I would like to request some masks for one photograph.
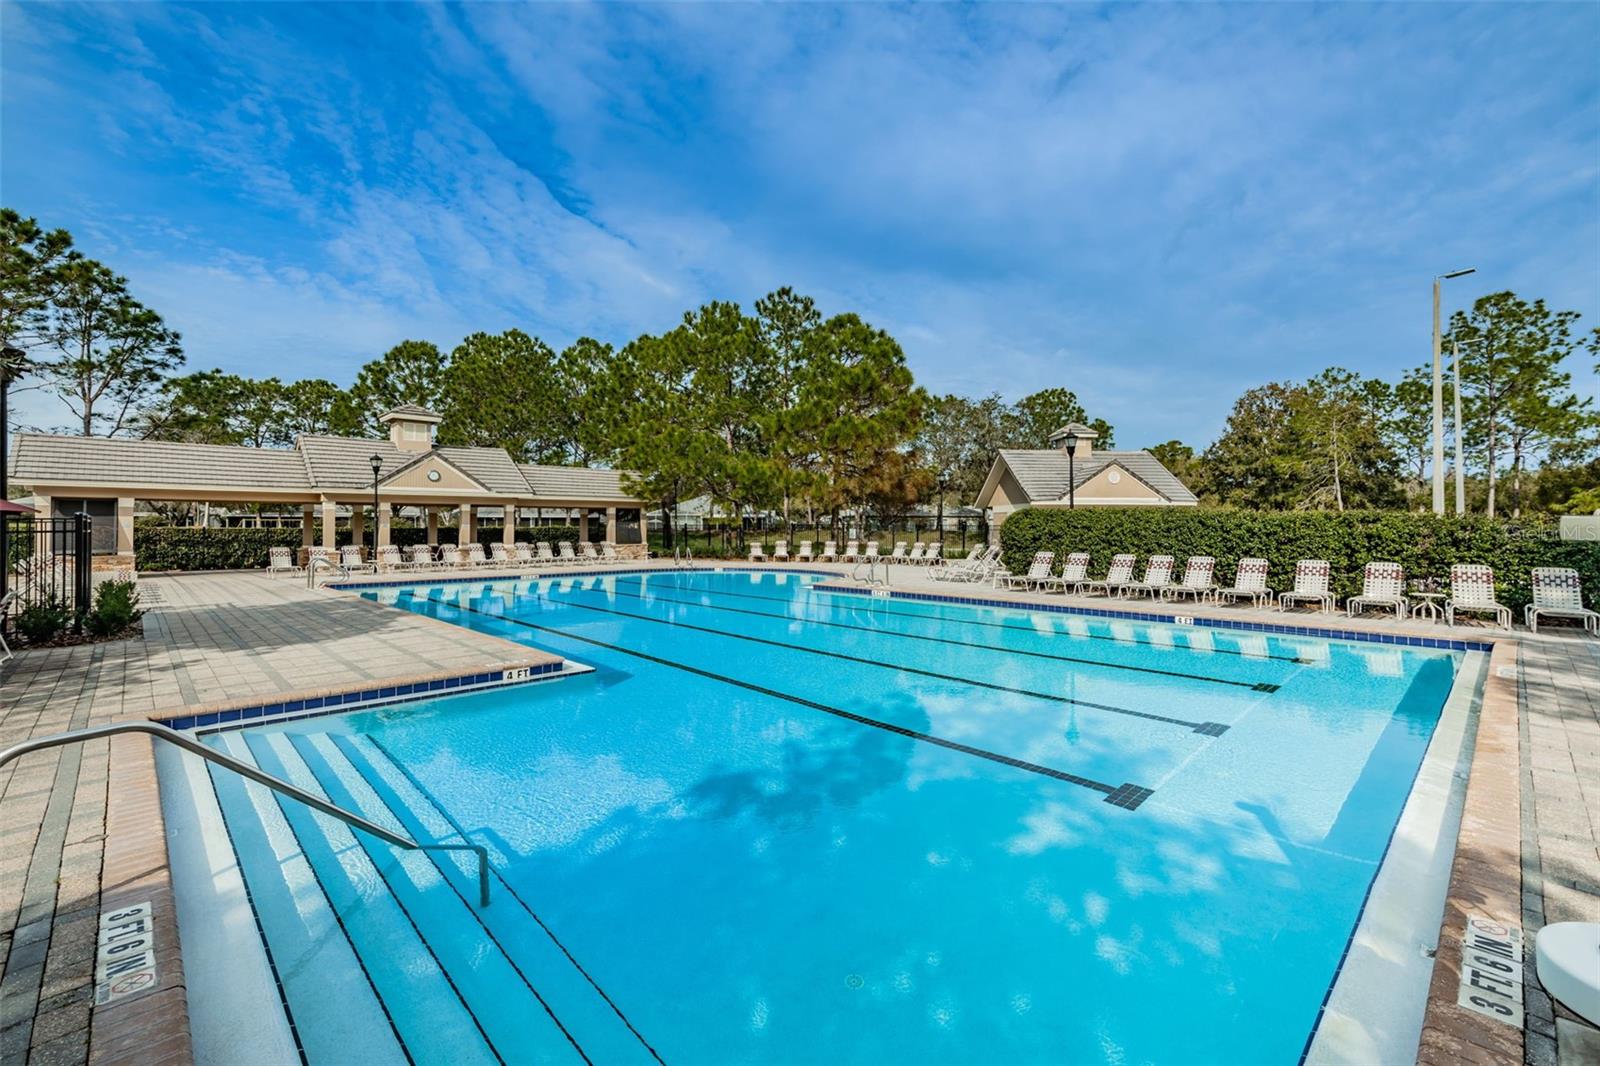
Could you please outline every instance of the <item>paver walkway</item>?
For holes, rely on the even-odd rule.
[[[183,707],[413,677],[429,673],[470,673],[496,664],[540,658],[526,647],[330,592],[307,590],[303,581],[233,573],[150,578],[141,581],[141,600],[148,609],[142,639],[20,653],[0,674],[0,749],[32,737]],[[84,1063],[89,1055],[94,962],[101,900],[111,744],[149,744],[121,737],[30,754],[0,772],[0,1063]]]

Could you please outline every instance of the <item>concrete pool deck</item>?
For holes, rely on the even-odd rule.
[[[0,774],[0,1061],[50,1063],[190,1060],[182,970],[149,739],[123,737],[29,755]],[[140,582],[148,613],[141,639],[22,653],[0,673],[0,746],[71,728],[249,699],[265,700],[540,660],[531,649],[331,591],[306,589],[304,581],[251,572],[147,577]],[[1509,857],[1476,874],[1497,876],[1518,902],[1528,951],[1525,1027],[1480,1030],[1477,1017],[1451,1020],[1446,1034],[1460,1061],[1504,1061],[1512,1040],[1527,1063],[1555,1062],[1557,1056],[1596,1036],[1549,1003],[1532,972],[1532,939],[1542,923],[1600,917],[1600,642],[1555,629],[1546,634],[1512,633],[1520,665],[1506,681],[1494,733],[1479,729],[1479,782],[1518,799]],[[159,984],[108,1006],[93,1007],[97,915],[109,907],[146,900],[156,901]],[[1425,636],[1507,641],[1507,635],[1489,629],[1249,610],[1142,603],[1147,612]],[[1104,607],[1106,599],[1017,593],[932,581],[922,567],[896,567],[892,589],[1032,603]],[[1471,856],[1476,832],[1505,850],[1504,829],[1491,809],[1484,823],[1464,819],[1459,851]],[[462,577],[461,573],[400,574],[380,581]],[[536,573],[592,573],[606,568],[592,564]],[[847,577],[850,567],[799,567]],[[485,580],[505,573],[484,568],[469,576]],[[1140,600],[1115,604],[1139,612]]]

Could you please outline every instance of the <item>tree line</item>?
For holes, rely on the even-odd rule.
[[[291,445],[299,434],[382,435],[376,416],[402,403],[438,410],[440,444],[503,447],[521,462],[606,465],[629,471],[634,492],[667,505],[706,495],[735,512],[748,506],[816,519],[855,507],[895,515],[918,503],[971,503],[1000,448],[1047,448],[1050,433],[1069,421],[1089,424],[1102,448],[1114,445],[1114,427],[1088,414],[1071,390],[1051,387],[1009,404],[999,396],[932,395],[916,384],[898,342],[852,313],[824,316],[811,299],[785,287],[756,301],[750,312],[724,300],[706,303],[664,333],[643,335],[619,347],[584,337],[559,350],[520,330],[471,334],[447,352],[427,340],[405,340],[361,367],[348,387],[322,378],[286,381],[207,370],[184,373],[181,337],[132,295],[124,278],[75,250],[70,234],[0,209],[0,334],[8,373],[61,397],[78,433],[270,447]],[[1333,367],[1305,381],[1272,382],[1238,398],[1219,439],[1200,451],[1174,439],[1149,449],[1208,503],[1263,509],[1415,508],[1423,503],[1431,451],[1431,367],[1423,365],[1392,383]],[[1461,352],[1463,425],[1474,510],[1524,509],[1584,511],[1600,505],[1600,425],[1590,399],[1575,395],[1568,366],[1578,357],[1600,361],[1600,330],[1578,333],[1577,314],[1496,292],[1452,317],[1443,350]]]

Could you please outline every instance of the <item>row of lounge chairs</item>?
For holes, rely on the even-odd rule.
[[[586,562],[617,561],[621,559],[614,544],[580,543],[575,550],[573,543],[563,541],[553,547],[551,542],[541,541],[533,545],[520,542],[513,545],[493,544],[487,554],[481,544],[428,546],[417,545],[404,549],[397,546],[380,547],[374,558],[368,559],[360,546],[347,545],[337,550],[319,547],[308,548],[308,561],[322,556],[351,573],[491,567],[498,568],[531,568]],[[290,547],[269,548],[268,574],[304,572]]]
[[[865,546],[858,540],[848,540],[844,553],[837,551],[837,541],[825,541],[821,552],[813,552],[814,541],[808,540],[800,541],[796,550],[791,557],[787,540],[778,540],[770,554],[766,553],[762,544],[756,543],[750,546],[749,562],[775,561],[818,562],[863,562],[871,560],[912,565],[938,566],[944,563],[941,542],[921,543],[896,542],[889,555],[880,554],[880,542],[875,540],[865,542]]]
[[[1165,601],[1191,597],[1198,603],[1249,601],[1254,607],[1276,606],[1280,610],[1307,604],[1331,614],[1338,602],[1331,590],[1332,566],[1325,560],[1302,560],[1297,563],[1293,588],[1277,595],[1267,585],[1269,562],[1259,558],[1240,559],[1233,586],[1221,587],[1214,581],[1215,559],[1209,556],[1189,556],[1181,580],[1174,581],[1174,556],[1150,556],[1141,579],[1134,579],[1135,555],[1114,555],[1104,578],[1088,578],[1089,552],[1069,553],[1060,574],[1053,573],[1055,552],[1036,552],[1027,571],[1019,575],[997,570],[992,577],[997,587],[1094,594],[1129,598],[1145,595]],[[1584,608],[1578,573],[1571,568],[1535,568],[1532,572],[1533,602],[1526,607],[1523,620],[1535,633],[1541,616],[1579,619],[1590,632],[1600,635],[1600,613]],[[1442,607],[1445,622],[1454,626],[1458,612],[1492,613],[1498,625],[1510,629],[1513,611],[1496,601],[1493,569],[1483,565],[1461,564],[1451,566],[1450,591]],[[1412,611],[1401,564],[1375,560],[1364,567],[1362,593],[1346,600],[1346,612],[1352,617],[1370,609],[1392,609],[1401,621]]]

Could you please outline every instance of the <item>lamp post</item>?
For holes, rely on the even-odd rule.
[[[1474,273],[1476,268],[1467,268],[1436,276],[1433,283],[1433,328],[1432,332],[1433,374],[1432,400],[1433,404],[1432,435],[1432,503],[1434,513],[1443,515],[1445,509],[1443,423],[1443,379],[1441,361],[1440,311],[1440,292],[1442,280],[1450,279]]]
[[[1455,513],[1460,516],[1465,514],[1464,471],[1461,385],[1459,359],[1459,342],[1453,342],[1452,364],[1453,376],[1453,431],[1455,454]]]
[[[1074,459],[1077,442],[1077,436],[1069,431],[1063,442],[1069,462],[1069,509],[1075,509],[1075,470]]]
[[[372,528],[372,552],[370,557],[375,563],[378,544],[379,502],[379,474],[383,461],[382,456],[375,453],[369,459],[373,475],[373,490],[374,510]]]

